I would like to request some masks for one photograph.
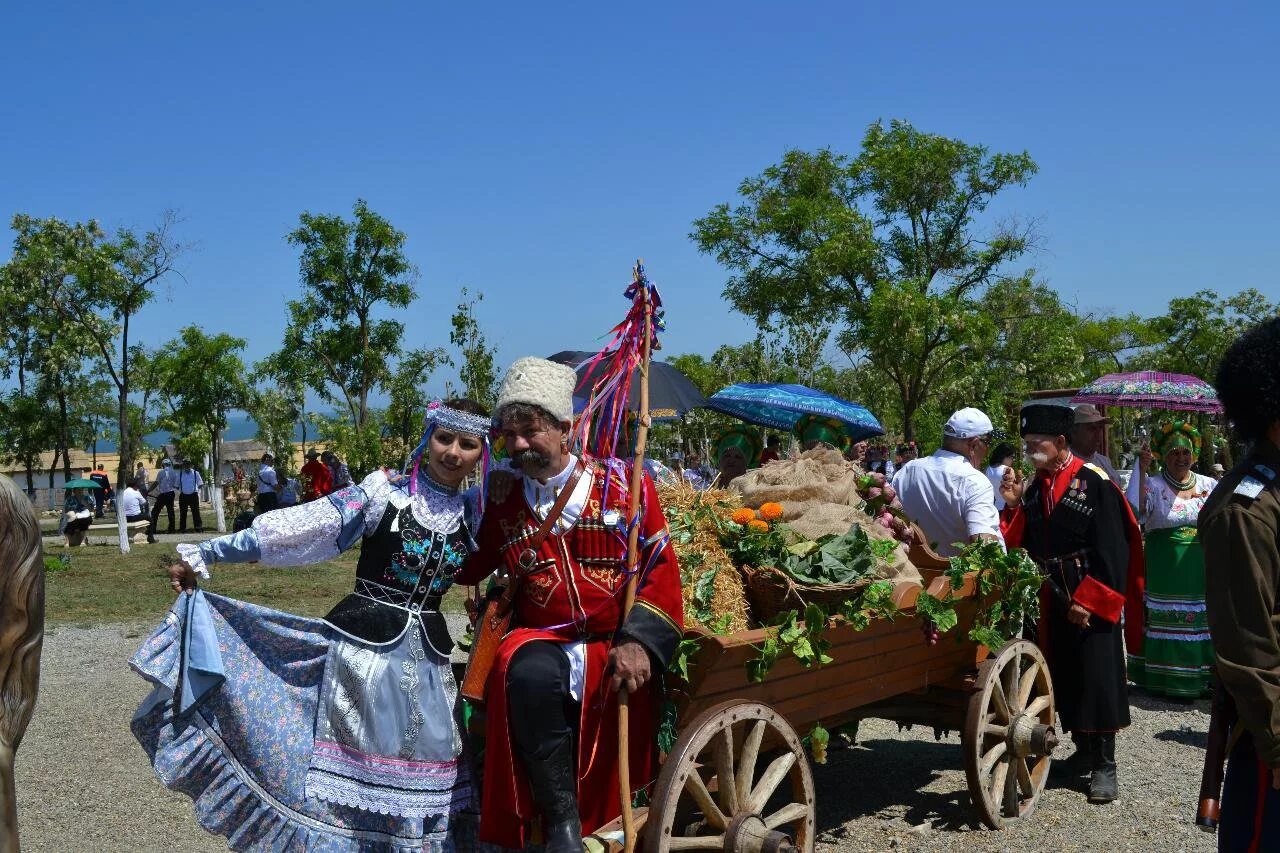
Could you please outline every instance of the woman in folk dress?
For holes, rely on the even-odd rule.
[[[459,490],[482,457],[487,468],[489,419],[479,406],[465,399],[430,406],[423,441],[410,457],[407,477],[377,470],[362,482],[307,503],[262,514],[249,529],[194,545],[178,545],[181,562],[169,568],[172,586],[183,591],[165,623],[145,642],[133,660],[134,669],[157,686],[135,716],[133,728],[164,784],[193,798],[198,822],[237,850],[450,851],[450,817],[472,804],[472,791],[455,714],[456,687],[449,661],[452,644],[438,604],[475,542],[483,490]],[[203,592],[195,586],[214,563],[255,561],[271,566],[297,566],[328,560],[363,540],[353,590],[323,619],[306,618]]]
[[[1200,451],[1200,433],[1189,422],[1166,422],[1157,429],[1149,450],[1144,447],[1126,493],[1143,527],[1146,562],[1145,618],[1142,650],[1129,650],[1129,679],[1149,692],[1183,698],[1195,698],[1204,694],[1211,683],[1214,655],[1206,618],[1204,560],[1197,534],[1198,514],[1217,482],[1190,469]],[[1146,471],[1154,457],[1165,464],[1160,474],[1148,477]]]

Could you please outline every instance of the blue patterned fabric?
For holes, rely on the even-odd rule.
[[[197,821],[208,831],[225,836],[231,849],[278,851],[452,851],[447,814],[428,818],[404,818],[336,804],[304,795],[326,662],[335,639],[334,630],[321,620],[305,618],[202,592],[199,601],[183,594],[163,623],[143,644],[130,663],[136,671],[156,686],[135,716],[131,727],[165,786],[193,798]],[[197,636],[212,631],[226,681],[190,704],[190,714],[175,716],[175,698],[195,685],[182,677],[192,662],[184,653],[183,634],[193,613],[206,623],[190,625]],[[456,808],[466,808],[470,802],[460,799]],[[206,655],[200,663],[206,668],[211,659]]]
[[[704,407],[738,418],[748,423],[789,431],[801,416],[809,414],[833,418],[845,425],[852,443],[884,434],[883,427],[871,412],[862,406],[801,385],[769,383],[739,383],[722,389],[707,399]]]

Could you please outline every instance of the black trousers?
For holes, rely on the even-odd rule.
[[[203,528],[200,513],[198,492],[190,494],[180,494],[179,498],[180,516],[180,532],[185,532],[187,528],[187,515],[189,509],[193,517],[194,527],[197,532],[201,532]]]
[[[175,532],[175,511],[174,506],[175,492],[171,491],[158,494],[150,516],[151,525],[148,531],[148,535],[153,535],[158,532],[157,527],[157,522],[162,509],[167,510],[168,527],[166,532]]]
[[[273,491],[256,494],[255,503],[255,512],[259,515],[279,508],[279,496]]]
[[[515,748],[524,761],[544,761],[566,739],[576,736],[579,718],[579,703],[573,699],[569,689],[570,667],[568,658],[555,642],[534,641],[525,644],[517,651],[508,667],[507,678],[509,724]]]

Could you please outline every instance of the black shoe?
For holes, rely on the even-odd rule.
[[[148,545],[149,544],[155,544],[159,541],[153,536],[147,538]]]
[[[1089,782],[1088,801],[1095,804],[1110,803],[1118,798],[1118,780],[1114,749],[1115,745],[1115,733],[1092,735],[1091,742],[1092,769]]]
[[[572,737],[566,737],[545,756],[521,756],[535,804],[541,813],[546,831],[545,853],[582,853],[582,832],[576,794],[576,777]]]

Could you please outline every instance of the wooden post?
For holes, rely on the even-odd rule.
[[[642,261],[638,260],[633,271],[634,281],[640,285],[643,303],[643,327],[642,358],[640,368],[640,399],[628,516],[631,526],[629,533],[626,565],[628,578],[622,613],[623,625],[634,604],[638,582],[640,522],[638,518],[644,471],[643,465],[650,422],[649,411],[649,373],[651,357],[652,309],[648,284],[643,282]],[[619,758],[618,773],[625,852],[633,853],[637,842],[634,816],[632,812],[629,766],[629,695],[625,686],[619,690],[618,729]]]

